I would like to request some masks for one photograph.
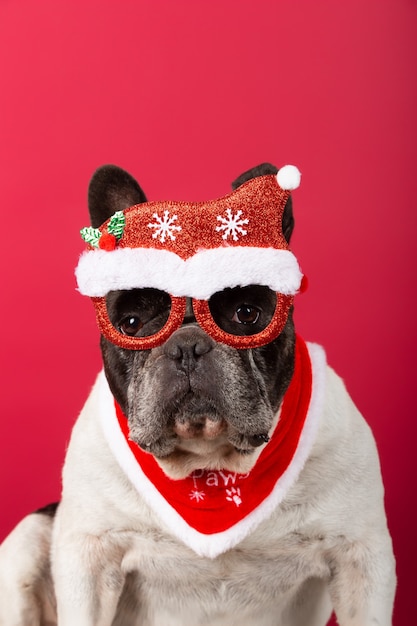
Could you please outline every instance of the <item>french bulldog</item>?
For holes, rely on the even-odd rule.
[[[281,296],[261,280],[227,286],[211,295],[203,316],[197,303],[214,267],[206,266],[206,273],[196,277],[196,295],[146,286],[116,284],[104,294],[93,295],[101,332],[101,348],[104,366],[74,427],[65,460],[61,501],[25,517],[0,546],[0,626],[308,626],[325,626],[333,611],[340,626],[391,626],[396,579],[394,557],[384,509],[382,480],[376,447],[371,431],[348,395],[343,382],[330,367],[320,346],[304,343],[294,330],[292,296],[281,312],[279,330],[267,336]],[[90,237],[101,238],[102,249],[87,253],[99,260],[106,281],[105,260],[114,256],[123,225],[111,216],[128,216],[131,207],[148,206],[141,187],[128,173],[115,166],[104,166],[95,173],[89,186]],[[265,163],[241,175],[233,184],[232,198],[246,208],[252,184],[276,184],[277,168]],[[221,252],[233,248],[233,239],[245,237],[250,225],[241,210],[216,217],[216,232],[223,238]],[[149,232],[173,244],[186,236],[167,208],[164,219],[150,202]],[[294,224],[291,195],[286,195],[281,218],[282,247],[287,251]],[[250,274],[258,255],[236,265]],[[175,327],[164,333],[175,308]]]

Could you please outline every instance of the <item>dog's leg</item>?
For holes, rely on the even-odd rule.
[[[53,588],[50,572],[50,561],[49,557],[51,541],[53,518],[51,514],[42,512],[29,515],[21,521],[4,541],[0,547],[0,626],[52,626],[56,625]]]
[[[395,566],[390,538],[385,531],[379,534],[377,529],[369,529],[373,535],[371,539],[364,542],[342,543],[337,550],[333,550],[329,561],[332,574],[330,585],[330,593],[337,618],[340,626],[392,626],[392,609],[396,583]]]
[[[116,613],[118,601],[122,591],[125,579],[121,569],[122,553],[121,547],[107,533],[101,536],[83,535],[77,533],[60,535],[59,531],[54,539],[54,544],[52,552],[52,569],[56,593],[58,621],[59,626],[111,626]]]

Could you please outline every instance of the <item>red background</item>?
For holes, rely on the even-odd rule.
[[[310,291],[297,299],[296,322],[303,337],[325,344],[330,362],[344,378],[353,397],[373,429],[379,447],[386,489],[386,505],[398,563],[399,584],[394,625],[408,626],[414,611],[415,522],[412,513],[415,495],[415,410],[412,398],[415,373],[415,348],[416,110],[417,3],[413,0],[285,1],[250,0],[198,2],[182,0],[101,1],[0,1],[0,43],[1,77],[0,106],[1,288],[0,327],[2,399],[0,438],[0,540],[26,512],[59,497],[61,468],[71,428],[101,364],[92,305],[75,291],[73,270],[83,246],[77,231],[88,222],[85,191],[94,168],[106,162],[114,162],[135,174],[151,199],[203,200],[228,193],[231,180],[244,170],[266,159],[278,165],[295,162],[303,173],[302,186],[294,194],[296,221],[293,248],[310,280]]]

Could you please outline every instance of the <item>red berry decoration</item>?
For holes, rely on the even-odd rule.
[[[117,241],[115,235],[109,233],[103,232],[105,233],[102,233],[98,243],[99,248],[106,251],[111,251],[115,249],[116,247],[116,243]]]
[[[99,228],[87,227],[81,229],[80,233],[83,240],[90,246],[94,248],[99,248],[106,251],[111,251],[115,249],[119,240],[123,237],[126,222],[125,217],[122,211],[117,211],[109,220],[105,232],[101,232]]]

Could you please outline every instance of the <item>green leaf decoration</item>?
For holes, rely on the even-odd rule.
[[[94,247],[98,247],[99,241],[101,234],[100,230],[96,228],[90,227],[86,227],[81,229],[80,233],[83,240]]]
[[[115,235],[116,239],[120,239],[123,235],[125,226],[125,217],[122,211],[118,211],[111,217],[107,229],[109,233]]]

